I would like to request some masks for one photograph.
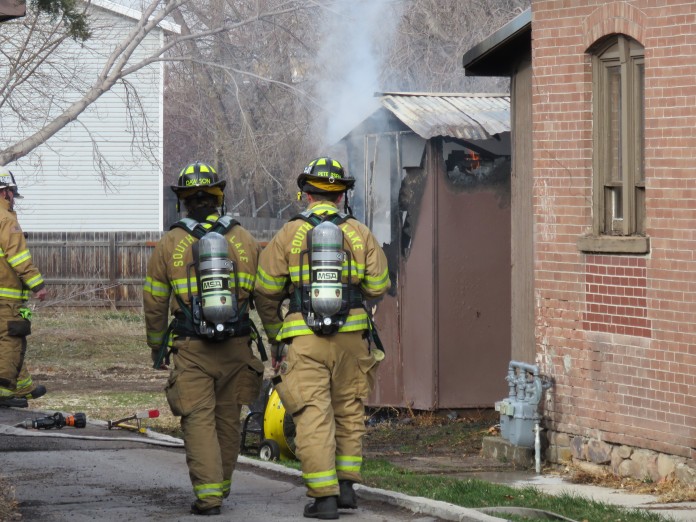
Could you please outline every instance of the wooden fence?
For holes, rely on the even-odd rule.
[[[34,262],[44,276],[49,294],[44,306],[86,307],[137,308],[142,307],[142,288],[148,261],[153,249],[164,232],[29,232],[27,240]],[[265,244],[285,221],[269,218],[237,218],[254,236],[260,243]]]

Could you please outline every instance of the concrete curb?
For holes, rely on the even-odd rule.
[[[391,491],[359,485],[355,485],[355,490],[358,497],[362,499],[382,502],[409,510],[414,513],[432,516],[446,521],[469,522],[499,522],[507,519],[487,515],[476,510],[466,508],[445,502],[433,500],[422,497],[414,497]],[[260,468],[296,477],[301,477],[301,471],[288,468],[282,465],[240,456],[237,461],[243,464]]]
[[[429,499],[422,497],[413,497],[398,493],[365,486],[355,486],[356,494],[361,498],[367,500],[376,500],[407,509],[415,513],[427,515],[448,521],[471,522],[486,522],[503,521],[507,519],[490,516],[473,509],[466,508],[445,502]]]

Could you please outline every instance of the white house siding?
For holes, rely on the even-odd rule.
[[[25,198],[18,202],[17,208],[23,228],[27,231],[57,232],[76,231],[150,231],[162,229],[162,65],[157,63],[126,77],[136,90],[145,114],[135,111],[132,119],[128,117],[125,88],[119,84],[102,96],[73,122],[29,155],[10,165]],[[132,18],[92,5],[90,21],[94,36],[82,45],[70,40],[62,51],[60,59],[75,63],[85,84],[91,84],[100,72],[107,57],[115,46],[132,30],[135,22]],[[0,146],[5,147],[28,135],[39,127],[19,129],[15,115],[1,112]],[[159,29],[150,34],[132,56],[130,63],[136,63],[162,45],[163,32]],[[93,153],[96,146],[105,159],[106,184],[95,163]],[[59,113],[44,100],[38,100],[47,120]],[[73,100],[80,99],[82,92],[65,92]]]

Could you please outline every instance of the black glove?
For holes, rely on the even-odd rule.
[[[278,371],[280,367],[280,363],[284,360],[287,355],[288,351],[288,346],[284,343],[273,343],[271,346],[271,365],[274,370]]]
[[[151,349],[151,356],[153,364],[153,368],[158,361],[160,357],[160,350],[159,348],[157,349]],[[160,363],[159,368],[154,368],[157,369],[162,370],[166,370],[169,368],[168,367],[163,359]]]

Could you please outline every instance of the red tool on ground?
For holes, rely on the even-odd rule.
[[[114,421],[107,421],[108,429],[117,428],[129,429],[141,432],[145,430],[141,426],[141,420],[155,418],[159,417],[159,410],[155,409],[135,413],[134,415]],[[124,424],[130,421],[135,421],[136,425],[130,424]]]

